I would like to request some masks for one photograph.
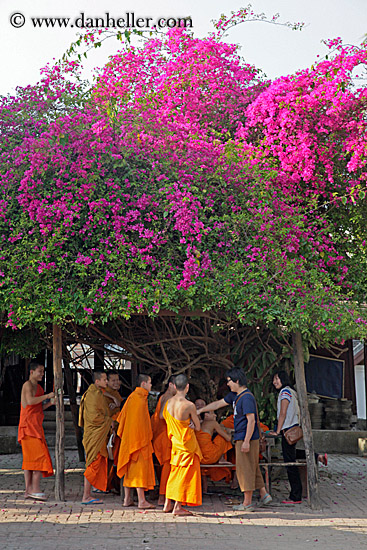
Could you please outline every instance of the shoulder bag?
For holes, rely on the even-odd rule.
[[[284,436],[286,440],[289,445],[293,445],[303,438],[303,432],[302,428],[298,425],[296,425],[284,431]]]

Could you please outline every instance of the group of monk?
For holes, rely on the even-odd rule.
[[[154,488],[156,478],[153,460],[153,453],[159,464],[160,476],[158,505],[163,505],[163,511],[178,516],[192,515],[184,506],[198,506],[202,504],[202,473],[214,480],[224,479],[231,480],[233,463],[226,460],[226,453],[232,449],[232,428],[239,433],[244,427],[243,410],[252,433],[235,443],[235,459],[240,486],[244,494],[244,502],[238,509],[250,510],[253,489],[260,489],[261,502],[266,504],[272,500],[266,492],[258,464],[259,449],[256,434],[257,412],[246,387],[242,369],[231,369],[227,379],[231,392],[226,398],[207,405],[200,399],[194,403],[188,400],[189,383],[186,375],[182,374],[170,378],[165,391],[160,396],[154,413],[151,418],[148,409],[148,396],[152,386],[151,376],[139,373],[136,388],[124,402],[118,390],[120,383],[118,373],[95,371],[93,375],[94,381],[81,398],[78,424],[83,428],[83,442],[86,458],[82,504],[86,505],[103,503],[94,493],[106,493],[112,488],[112,478],[123,479],[124,494],[123,507],[134,506],[132,490],[136,489],[139,509],[148,510],[156,507],[146,499],[146,492]],[[44,372],[44,366],[31,363],[29,380],[23,385],[19,437],[23,453],[23,467],[26,486],[25,497],[45,500],[39,486],[41,476],[52,475],[53,471],[42,427],[43,409],[52,404],[53,393],[45,395],[40,385]],[[213,411],[230,403],[233,397],[234,415],[219,425]],[[204,469],[200,466],[218,464],[222,467]],[[236,410],[238,408],[241,425],[236,426]],[[234,399],[236,395],[243,398],[239,403]]]

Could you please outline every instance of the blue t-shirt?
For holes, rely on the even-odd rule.
[[[231,392],[224,397],[225,402],[233,405],[234,413],[234,441],[240,440],[244,440],[246,435],[248,421],[246,415],[253,413],[255,416],[255,425],[251,440],[255,440],[259,439],[258,421],[256,411],[256,402],[254,397],[248,389],[238,394]]]

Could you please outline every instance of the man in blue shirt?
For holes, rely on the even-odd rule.
[[[247,379],[243,370],[239,368],[235,367],[227,372],[227,384],[231,391],[222,399],[214,402],[198,410],[198,414],[204,412],[213,411],[232,403],[234,411],[234,437],[236,453],[236,471],[239,484],[242,492],[244,492],[244,500],[239,506],[233,506],[234,510],[238,510],[251,512],[255,510],[252,504],[252,494],[255,489],[260,489],[261,504],[269,504],[273,499],[266,491],[264,483],[259,466],[259,433],[257,408],[256,401],[253,395],[247,387]]]

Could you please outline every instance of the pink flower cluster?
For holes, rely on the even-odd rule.
[[[257,70],[242,60],[236,46],[219,42],[218,35],[199,40],[176,28],[163,37],[153,37],[141,47],[124,46],[97,74],[96,82],[87,91],[77,78],[80,64],[71,62],[46,68],[40,85],[19,90],[17,96],[1,100],[0,111],[0,158],[3,167],[0,174],[0,269],[4,273],[0,285],[0,310],[8,312],[8,325],[14,328],[39,320],[70,317],[88,323],[93,315],[103,320],[145,312],[156,315],[161,308],[222,309],[248,323],[263,321],[336,335],[353,319],[362,318],[352,299],[360,299],[361,268],[352,256],[367,238],[356,209],[366,187],[366,89],[353,86],[353,69],[366,63],[367,50],[331,44],[337,52],[308,70],[270,82],[261,79]],[[353,225],[348,222],[347,208],[356,208]],[[223,21],[218,28],[222,32],[229,26]],[[42,287],[47,292],[38,300]]]

